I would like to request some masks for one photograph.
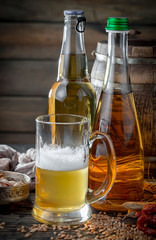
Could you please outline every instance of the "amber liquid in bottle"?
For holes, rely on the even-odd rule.
[[[55,114],[60,113],[69,114],[73,114],[85,116],[89,119],[90,125],[90,132],[92,128],[95,115],[96,103],[95,92],[92,86],[87,77],[86,68],[86,58],[85,54],[65,54],[67,55],[61,54],[61,63],[59,71],[59,80],[54,83],[49,93],[49,108],[48,110],[49,114]]]
[[[116,179],[114,184],[111,190],[106,197],[107,201],[103,201],[103,200],[93,204],[95,208],[103,210],[112,210],[123,211],[127,210],[121,205],[126,202],[136,201],[140,201],[143,193],[143,178],[144,174],[143,155],[143,150],[142,143],[134,101],[133,94],[132,92],[125,94],[121,94],[117,92],[111,94],[104,92],[102,92],[99,105],[97,112],[95,121],[93,131],[98,129],[106,133],[110,136],[115,148],[117,164],[117,168]],[[100,158],[96,165],[97,166],[90,165],[89,174],[89,187],[93,189],[97,189],[103,180],[107,170],[107,165],[102,163],[104,159],[107,154],[106,149],[102,148],[102,144],[98,141],[97,144],[94,144],[92,151],[90,154],[90,161],[96,159],[98,154]],[[103,107],[101,109],[101,103],[103,103]]]

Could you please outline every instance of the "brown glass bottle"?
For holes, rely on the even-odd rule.
[[[144,169],[142,141],[140,131],[131,85],[128,73],[127,54],[128,45],[127,44],[127,32],[123,31],[115,32],[110,31],[108,39],[108,56],[107,65],[104,84],[96,114],[93,130],[98,130],[107,133],[110,137],[114,146],[116,154],[117,168],[116,179],[112,188],[106,197],[107,201],[105,199],[93,204],[94,207],[102,210],[125,211],[124,203],[140,201],[143,193]],[[106,165],[102,164],[102,159],[106,158],[108,153],[106,151],[102,146],[101,142],[99,141],[94,144],[91,154],[90,152],[90,161],[96,161],[98,156],[99,160],[95,168],[90,164],[89,185],[91,189],[96,189],[102,182],[106,172]]]
[[[74,12],[70,11],[65,11],[65,22],[63,40],[61,52],[59,61],[58,74],[58,78],[50,90],[49,95],[49,108],[48,110],[49,114],[59,113],[72,114],[80,115],[85,116],[89,119],[90,125],[90,132],[93,125],[93,121],[95,116],[96,104],[95,92],[89,80],[88,74],[87,59],[85,51],[84,41],[83,12],[81,11]],[[79,17],[83,21],[79,23]],[[76,25],[79,24],[80,26]]]

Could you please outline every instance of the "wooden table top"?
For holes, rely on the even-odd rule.
[[[136,229],[137,218],[125,217],[127,213],[108,213],[100,212],[92,208],[93,216],[91,220],[86,223],[79,226],[69,227],[70,228],[57,227],[53,225],[48,227],[47,231],[44,232],[43,229],[34,232],[30,234],[30,229],[35,228],[35,223],[40,229],[43,225],[38,222],[33,218],[32,214],[32,210],[34,202],[35,196],[35,192],[31,191],[28,198],[25,200],[15,204],[4,205],[0,206],[0,240],[5,240],[26,239],[26,235],[30,239],[37,239],[39,240],[46,239],[50,240],[55,239],[81,239],[85,240],[94,239],[106,239],[111,240],[116,239],[120,240],[123,239],[127,240],[138,239],[145,239],[152,240],[156,238],[148,237]],[[27,148],[28,149],[35,146],[29,145],[16,145],[12,146],[19,152],[26,152]],[[123,238],[124,234],[122,231],[123,227],[126,232],[134,233],[137,232],[139,238]],[[108,228],[109,234],[106,233]]]
[[[19,231],[16,230],[22,226],[29,227],[30,227],[34,224],[38,224],[39,223],[35,220],[34,220],[31,214],[33,206],[35,194],[34,192],[31,192],[28,198],[25,200],[19,203],[7,205],[0,206],[0,222],[5,222],[5,224],[4,229],[0,229],[0,239],[6,240],[20,239],[24,239],[24,237],[26,233],[23,233]],[[48,232],[38,232],[34,233],[31,237],[31,239],[50,239],[52,236],[56,238],[56,236],[54,236],[54,230],[51,228],[49,228]],[[73,230],[68,231],[70,234],[73,233]],[[57,231],[58,233],[62,231]]]
[[[40,223],[33,219],[32,214],[31,215],[34,202],[35,193],[30,191],[29,197],[25,200],[19,203],[7,205],[0,206],[0,239],[3,240],[26,239],[26,235],[30,230],[28,229],[32,227],[35,223],[39,226]],[[72,227],[68,229],[53,227],[55,226],[50,226],[46,232],[40,231],[42,232],[35,232],[28,235],[29,239],[39,239],[37,240],[46,239],[82,239],[86,240],[93,239],[119,239],[121,238],[111,238],[107,236],[104,237],[102,230],[98,229],[92,231],[84,228],[85,224],[84,225]],[[124,223],[128,228],[135,227],[137,219],[129,218],[124,218],[124,214],[114,214],[116,213],[110,215],[113,219],[115,218],[120,219],[121,225]],[[93,209],[93,213],[94,219],[105,214],[105,218],[109,217],[109,212],[108,215],[105,213],[103,213]],[[22,227],[23,225],[25,230],[27,230],[22,232],[18,230],[22,228]],[[140,239],[147,239],[147,236],[144,238],[137,238]],[[2,222],[5,222],[5,225],[3,226]],[[66,238],[61,236],[67,236]],[[69,235],[72,238],[68,238]],[[154,238],[148,238],[149,240]],[[129,239],[128,237],[124,239]],[[65,231],[65,235],[64,234]]]

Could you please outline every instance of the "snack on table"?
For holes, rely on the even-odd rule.
[[[0,173],[0,187],[8,187],[15,186],[13,187],[18,186],[25,184],[23,182],[18,180],[17,178],[17,180],[15,179],[9,178],[11,177],[7,177],[3,174],[5,173]]]
[[[25,174],[19,173],[12,171],[1,171],[0,169],[0,205],[4,205],[5,204],[19,202],[27,198],[29,194],[29,187],[31,180],[29,176]]]
[[[156,236],[156,202],[152,203],[147,203],[143,208],[141,212],[136,213],[136,217],[138,217],[137,226],[139,230],[144,232],[145,234],[153,236]]]

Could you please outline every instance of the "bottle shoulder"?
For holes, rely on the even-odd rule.
[[[77,80],[77,81],[75,80],[71,81],[73,80],[67,81],[69,80],[60,80],[54,83],[51,88],[49,92],[49,96],[52,95],[53,95],[59,92],[63,92],[62,93],[66,91],[67,92],[71,95],[75,95],[76,93],[81,91],[86,93],[94,97],[96,96],[95,91],[92,85],[89,80],[85,79],[86,80],[80,80],[82,81]]]

